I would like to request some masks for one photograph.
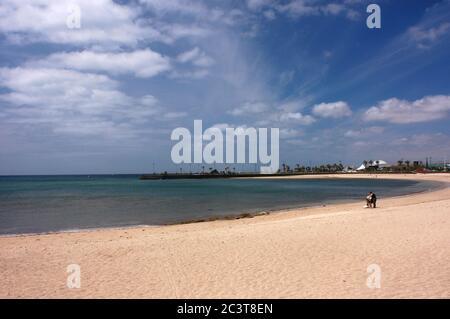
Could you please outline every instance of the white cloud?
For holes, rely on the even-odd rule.
[[[113,53],[107,53],[88,51],[55,53],[42,60],[29,62],[28,65],[40,67],[47,67],[66,68],[83,71],[97,71],[106,72],[114,75],[131,73],[138,77],[146,78],[151,77],[163,72],[171,69],[170,60],[166,57],[149,49],[144,49],[131,52]]]
[[[209,1],[187,0],[139,0],[139,3],[143,4],[145,8],[149,9],[151,13],[156,15],[156,16],[165,18],[175,16],[182,19],[187,18],[193,18],[198,22],[202,23],[213,22],[217,22],[229,25],[234,25],[236,21],[243,17],[243,12],[236,8],[231,9],[225,8],[221,8],[216,4],[208,5]]]
[[[153,12],[162,15],[170,13],[174,13],[188,15],[203,16],[207,16],[208,12],[209,12],[208,8],[203,5],[202,2],[186,0],[139,0],[139,2],[143,4],[149,8]]]
[[[300,16],[311,15],[315,15],[320,13],[319,8],[316,6],[312,6],[305,1],[303,0],[295,0],[286,4],[278,5],[277,8],[280,12],[287,13],[292,16],[298,17]]]
[[[263,15],[269,20],[274,20],[276,17],[276,15],[274,11],[272,10],[267,10],[263,12]]]
[[[177,56],[177,61],[181,63],[185,63],[193,60],[194,59],[198,56],[200,51],[198,47],[196,47],[191,50],[181,53]]]
[[[207,55],[207,54],[197,47],[195,47],[192,49],[181,53],[174,59],[179,63],[178,70],[174,70],[170,75],[171,78],[180,79],[201,79],[209,75],[209,71],[207,68],[211,66],[215,63],[215,60]]]
[[[363,118],[367,121],[384,121],[394,123],[402,124],[424,122],[442,119],[446,118],[450,110],[450,96],[442,95],[437,95],[435,96],[427,96],[412,102],[395,98],[382,101],[376,106],[371,106],[365,113]]]
[[[150,95],[145,95],[140,99],[140,103],[147,106],[152,107],[156,106],[158,103],[158,101],[154,96]]]
[[[182,53],[177,56],[177,61],[181,63],[187,63],[189,62],[196,66],[201,67],[208,67],[214,64],[214,59],[213,59],[207,55],[197,47],[194,48],[188,51]]]
[[[85,135],[94,134],[109,135],[116,138],[129,137],[141,123],[154,119],[156,114],[161,113],[162,109],[158,105],[157,101],[152,95],[147,95],[140,98],[134,98],[118,90],[118,83],[104,75],[93,74],[61,69],[41,68],[0,68],[0,86],[10,91],[0,95],[0,99],[8,103],[2,109],[2,122],[23,125],[43,125],[50,128],[54,133],[65,133]]]
[[[162,41],[165,42],[171,43],[178,39],[183,38],[203,38],[208,36],[213,33],[211,29],[193,24],[166,23],[157,23],[158,29],[163,35]]]
[[[202,67],[208,67],[214,64],[216,62],[212,58],[204,54],[201,55],[193,61],[193,63],[195,66]]]
[[[166,119],[173,119],[182,118],[188,115],[187,114],[186,112],[170,112],[163,114],[163,116]]]
[[[349,130],[345,132],[344,136],[346,137],[350,137],[354,138],[359,137],[362,135],[362,132],[357,130]]]
[[[309,99],[307,96],[306,98],[290,100],[282,102],[277,108],[283,112],[295,112],[303,108],[308,105]]]
[[[306,0],[292,0],[292,1],[285,3],[278,4],[278,3],[273,4],[273,7],[280,12],[288,15],[292,17],[297,18],[305,16],[320,15],[334,15],[332,16],[343,15],[350,20],[354,20],[359,17],[359,13],[350,7],[354,4],[352,3],[337,4],[337,3],[322,4],[319,2],[310,1]]]
[[[438,145],[448,145],[449,141],[448,137],[444,134],[440,133],[433,134],[415,134],[411,136],[396,138],[389,143],[396,146],[401,146],[410,145],[418,147],[419,146],[424,146],[435,143]]]
[[[342,15],[351,20],[356,19],[361,15],[351,7],[357,3],[353,1],[345,1],[342,3],[325,3],[320,1],[302,0],[276,1],[277,0],[247,0],[247,6],[250,11],[257,12],[261,12],[268,20],[272,20],[276,18],[276,12],[287,15],[294,18],[297,18],[305,16],[320,15],[334,15],[332,16]]]
[[[292,113],[294,112],[289,112],[285,113],[282,113],[279,117],[279,121],[284,122],[290,122],[288,121],[294,122],[305,125],[308,125],[314,123],[315,121],[314,117],[313,117],[309,115],[303,115],[302,113],[298,112]]]
[[[322,9],[325,14],[337,15],[343,11],[344,9],[345,11],[345,6],[341,4],[331,3],[326,5],[322,7]]]
[[[209,71],[206,69],[196,69],[198,70],[188,71],[173,71],[169,76],[170,78],[183,80],[184,79],[195,79],[197,80],[202,79],[209,75]]]
[[[322,103],[318,104],[313,107],[313,114],[320,117],[329,118],[339,118],[351,116],[352,112],[349,106],[346,102],[338,101],[339,102],[327,103]]]
[[[260,102],[247,102],[242,105],[242,106],[235,108],[229,112],[232,115],[237,116],[246,115],[257,114],[262,113],[268,110],[269,108],[267,104]]]
[[[45,42],[95,48],[104,50],[117,49],[125,47],[135,47],[143,43],[158,41],[170,44],[181,38],[187,38],[204,37],[211,34],[211,27],[206,25],[198,25],[196,21],[203,16],[212,22],[214,16],[213,12],[200,4],[189,1],[140,1],[147,2],[148,6],[141,6],[134,4],[120,4],[112,0],[83,0],[71,1],[49,0],[2,0],[0,4],[0,33],[4,34],[9,41],[20,44],[25,43]],[[184,23],[169,22],[165,17],[166,10],[180,14],[191,12],[191,20]],[[80,8],[81,28],[68,28],[67,21],[71,15],[74,3]],[[152,19],[145,17],[149,9],[161,15]],[[226,14],[221,20],[231,19]]]
[[[303,135],[303,132],[300,130],[289,128],[283,128],[281,129],[280,130],[280,138],[285,139],[295,138]]]
[[[260,101],[256,102],[247,102],[238,107],[231,110],[228,113],[235,116],[250,116],[255,120],[255,124],[259,126],[267,126],[288,128],[293,125],[309,125],[315,122],[316,120],[313,116],[304,114],[303,113],[296,111],[304,106],[304,101],[300,100],[293,100],[282,103],[277,107],[270,103]]]
[[[349,130],[344,133],[344,136],[347,137],[353,138],[368,137],[374,135],[378,135],[383,133],[384,131],[384,127],[374,126],[372,127],[365,128],[358,130]]]
[[[139,12],[135,7],[118,4],[111,0],[78,0],[74,2],[70,2],[55,0],[2,0],[0,7],[0,32],[4,33],[8,39],[18,42],[43,42],[60,43],[74,45],[125,45],[134,46],[142,40],[161,40],[163,36],[159,31],[149,26],[144,26],[142,22],[138,23]],[[68,28],[66,22],[71,13],[70,6],[75,3],[79,6],[81,14],[81,28]]]
[[[444,22],[439,25],[432,27],[427,28],[422,25],[415,26],[410,28],[407,33],[410,39],[411,39],[419,44],[419,47],[423,47],[427,45],[431,44],[435,42],[440,38],[448,34],[449,29],[450,31],[450,23]]]
[[[259,10],[264,7],[267,6],[273,2],[272,0],[247,0],[247,6],[250,10],[255,11]]]

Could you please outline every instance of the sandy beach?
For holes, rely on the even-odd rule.
[[[0,298],[25,298],[29,297],[52,298],[107,297],[134,298],[422,298],[450,298],[450,187],[434,191],[380,200],[378,209],[363,209],[364,202],[332,205],[294,210],[250,218],[158,227],[145,227],[6,237],[0,237]],[[338,175],[337,178],[402,178],[450,182],[450,174],[383,175]],[[81,272],[81,288],[67,288],[68,264],[79,264]],[[366,285],[368,265],[379,265],[381,272],[380,288],[370,288]]]

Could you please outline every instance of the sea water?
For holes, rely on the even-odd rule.
[[[379,207],[383,205],[383,198],[423,191],[437,187],[436,183],[405,180],[391,180],[379,178],[363,179],[214,179],[188,180],[139,180],[137,175],[79,175],[75,176],[0,176],[0,234],[36,233],[80,229],[142,225],[160,225],[249,213],[319,205],[358,200],[363,206],[367,192],[372,191],[377,194]]]

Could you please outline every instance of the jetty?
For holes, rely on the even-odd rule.
[[[291,174],[271,174],[249,173],[219,173],[215,174],[207,173],[157,173],[153,174],[144,174],[139,177],[139,179],[144,180],[155,180],[178,179],[207,179],[230,178],[244,178],[255,177],[268,176],[266,177],[274,176],[278,176],[293,175]]]

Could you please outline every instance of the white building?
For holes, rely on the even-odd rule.
[[[369,168],[379,169],[391,167],[390,166],[386,161],[382,160],[375,160],[373,161],[367,161],[367,163],[365,164],[363,163],[355,170],[360,171],[365,170]]]

